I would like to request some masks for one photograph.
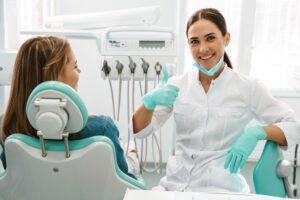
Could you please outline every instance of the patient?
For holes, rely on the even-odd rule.
[[[26,105],[29,95],[36,86],[45,81],[54,80],[63,82],[67,84],[77,91],[79,76],[81,71],[78,67],[76,59],[70,45],[66,39],[51,36],[49,37],[35,37],[28,40],[21,46],[17,55],[13,71],[10,95],[7,107],[3,117],[0,113],[0,130],[2,141],[2,147],[7,137],[14,133],[22,133],[33,137],[37,137],[37,131],[30,124],[26,116]],[[70,135],[69,140],[80,139],[100,135],[108,136],[113,143],[115,147],[118,165],[121,170],[128,175],[134,178],[136,177],[128,171],[128,166],[124,156],[124,152],[120,145],[119,138],[119,132],[113,121],[110,117],[101,115],[102,116],[89,116],[86,127],[81,131],[79,133]],[[6,162],[4,150],[1,155],[1,159],[5,169],[6,167]]]

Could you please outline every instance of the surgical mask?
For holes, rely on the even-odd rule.
[[[207,75],[209,76],[213,76],[220,68],[223,62],[224,56],[222,56],[219,61],[215,66],[210,69],[208,69],[208,70],[199,65],[196,61],[193,65],[203,72]]]

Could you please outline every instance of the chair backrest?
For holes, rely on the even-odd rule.
[[[5,142],[5,147],[7,168],[0,176],[0,200],[17,200],[21,199],[30,200],[64,199],[65,200],[88,199],[102,199],[117,200],[122,199],[127,188],[138,189],[147,189],[144,185],[123,173],[118,167],[114,145],[110,139],[104,136],[96,136],[79,140],[68,141],[68,134],[81,130],[85,126],[87,119],[87,111],[82,101],[73,89],[63,83],[53,81],[49,82],[45,82],[35,88],[29,98],[27,105],[27,116],[30,122],[38,131],[39,139],[22,134],[13,134],[8,137]],[[60,140],[64,137],[64,141]]]
[[[65,199],[63,200],[95,199],[122,200],[127,188],[136,189],[147,189],[144,185],[123,173],[118,167],[113,143],[106,136],[96,136],[80,140],[69,141],[69,145],[71,154],[70,158],[65,157],[64,141],[52,141],[46,140],[45,145],[47,152],[47,157],[42,157],[41,152],[39,139],[34,138],[21,134],[13,134],[7,138],[5,144],[7,156],[7,168],[5,172],[0,175],[0,200],[17,200],[21,199],[30,200],[42,200]]]
[[[276,143],[271,141],[267,141],[265,145],[261,156],[254,169],[253,174],[253,180],[256,193],[259,194],[274,196],[281,197],[286,197],[286,192],[284,183],[283,178],[278,177],[277,174],[277,168],[280,161],[283,160],[283,155],[281,150],[279,147]]]

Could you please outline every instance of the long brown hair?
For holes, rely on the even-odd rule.
[[[29,96],[33,89],[39,84],[45,81],[52,80],[57,80],[59,74],[63,72],[64,65],[68,62],[67,57],[68,53],[70,50],[70,45],[66,39],[50,36],[45,37],[36,37],[29,39],[23,43],[19,50],[15,61],[8,104],[6,109],[2,123],[2,141],[3,143],[8,136],[14,133],[20,133],[35,137],[36,137],[36,131],[30,124],[26,116],[26,104]]]
[[[205,8],[197,11],[190,17],[187,23],[186,30],[186,36],[188,36],[188,31],[191,25],[198,21],[202,19],[205,19],[210,21],[214,23],[218,28],[221,32],[223,36],[225,36],[227,32],[227,28],[225,19],[221,13],[216,9],[212,8]],[[230,60],[229,57],[225,51],[224,56],[224,61],[227,65],[229,68],[233,68]]]

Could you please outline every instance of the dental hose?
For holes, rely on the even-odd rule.
[[[127,115],[128,119],[128,124],[130,124],[130,99],[129,97],[130,80],[128,80],[127,89],[127,112],[128,110],[127,114],[129,115]],[[132,108],[134,114],[134,86],[135,88],[134,79],[134,73],[131,73],[132,77],[131,79],[132,81]],[[130,129],[128,126],[128,132],[127,145],[128,143],[126,150],[126,155],[128,155],[130,139],[131,137],[130,133]],[[139,159],[139,155],[138,152],[136,139],[134,138],[135,149],[135,153],[136,153],[138,159]]]
[[[143,171],[149,173],[157,172],[161,172],[162,160],[162,150],[155,133],[153,133],[152,136],[152,153],[154,164],[154,169],[151,169],[147,168],[146,164],[148,152],[148,139],[146,138],[142,140],[141,145],[141,164],[140,162],[141,168],[141,172]],[[158,149],[159,155],[159,160],[158,162],[154,161],[156,160],[154,150],[154,142],[155,142]],[[145,143],[145,158],[143,158],[144,154],[144,141]],[[148,88],[145,87],[145,90],[146,92]],[[145,80],[147,80],[148,82],[148,80],[145,76]],[[143,93],[141,93],[141,96],[143,96]],[[140,91],[142,91],[141,89]]]
[[[144,171],[150,173],[157,172],[161,172],[162,162],[162,158],[161,139],[161,133],[160,136],[160,144],[159,144],[155,133],[153,133],[152,136],[152,153],[154,164],[154,169],[150,170],[151,169],[147,169],[146,164],[148,152],[148,142],[147,138],[143,141],[142,139],[141,148],[141,160],[140,164],[141,172]],[[148,89],[148,80],[147,73],[148,67],[146,70],[144,64],[146,63],[142,57],[143,64],[142,67],[144,71],[144,75],[145,87],[144,89],[145,93],[143,94],[146,94]],[[154,141],[156,144],[158,149],[159,155],[159,163],[155,161],[154,145]],[[159,75],[162,68],[162,66],[157,62],[155,66],[155,68],[157,75],[157,80],[159,80]],[[145,157],[143,162],[143,143],[145,140]],[[140,82],[140,86],[141,96],[143,96],[142,88]],[[154,83],[154,89],[156,86],[155,81]]]
[[[152,152],[154,164],[154,169],[152,170],[147,169],[146,166],[146,158],[145,158],[144,167],[143,166],[144,171],[145,171],[149,173],[155,172],[155,171],[159,173],[160,172],[162,172],[162,151],[161,146],[162,148],[161,141],[162,141],[161,134],[161,128],[160,131],[160,141],[158,144],[158,140],[155,133],[152,134]],[[161,66],[158,61],[154,67],[157,75],[157,83],[159,83],[159,76],[162,69],[162,66]],[[156,162],[154,150],[154,143],[155,141],[159,154],[159,162]],[[146,155],[145,157],[147,156],[147,140],[146,143]],[[154,80],[154,88],[156,87],[156,83]]]
[[[112,86],[111,80],[108,78],[108,80],[111,92],[112,103],[113,115],[114,120],[116,120],[115,107],[114,96]]]
[[[118,104],[118,109],[117,120],[119,123],[120,109],[121,99],[122,83],[122,71],[124,67],[123,68],[123,64],[121,64],[119,60],[116,60],[117,63],[116,68],[118,72],[119,88]]]
[[[134,94],[135,86],[134,73],[132,73],[132,110],[133,114],[135,110],[134,101],[134,96],[135,92]],[[138,152],[137,143],[136,139],[134,137],[135,151],[137,152],[135,152],[139,161],[139,158],[140,160]]]
[[[103,61],[103,66],[101,70],[102,71],[104,72],[106,78],[107,77],[108,79],[109,85],[111,92],[112,103],[113,115],[114,120],[116,120],[115,109],[114,95],[113,92],[111,80],[110,81],[109,74],[110,74],[111,68],[108,64],[106,60]]]
[[[160,139],[159,144],[155,133],[152,134],[152,152],[154,164],[154,169],[152,170],[146,169],[146,165],[144,161],[144,170],[147,172],[151,173],[156,171],[161,173],[162,171],[162,151],[161,146],[162,148],[161,142],[162,140],[161,135],[161,128],[159,134],[160,135]],[[159,163],[154,161],[157,159],[155,159],[154,146],[154,142],[155,142],[158,149],[159,155]],[[157,69],[158,61],[157,64],[155,66],[156,73],[157,75],[157,82],[159,82],[159,78],[160,72],[162,68],[161,64],[159,69]],[[154,89],[156,86],[156,82],[154,82]],[[146,144],[146,150],[147,148],[147,142]]]
[[[297,163],[297,155],[298,149],[298,145],[297,143],[295,147],[294,160],[293,175],[293,185],[296,185],[296,177]],[[295,198],[297,195],[297,189],[293,191],[294,193]]]
[[[159,158],[160,174],[162,171],[162,132],[161,127],[159,131],[159,136],[160,140],[159,141]],[[157,82],[159,85],[159,79],[160,81],[159,77],[162,69],[162,66],[158,61],[155,66],[155,69],[157,77]],[[156,84],[153,86],[156,87]]]
[[[131,56],[128,56],[129,62],[129,68],[131,73],[132,89],[132,111],[134,114],[134,96],[135,80],[134,75],[136,67],[136,63],[132,60]],[[130,80],[128,80],[127,91],[127,106],[128,116],[127,114],[128,120],[128,125],[130,122],[130,103],[129,92]],[[128,155],[130,139],[131,135],[130,134],[130,130],[128,127],[128,137],[127,144],[126,155]],[[134,137],[135,151],[137,157],[139,161],[139,156],[138,151],[136,139]]]
[[[142,96],[147,93],[148,86],[147,82],[148,82],[147,74],[149,67],[149,63],[144,60],[146,59],[142,58],[141,57],[142,63],[142,67],[144,74],[144,93],[143,93],[141,85],[141,80],[139,83],[141,95]],[[141,152],[140,169],[141,174],[142,172],[146,170],[143,167],[143,161],[144,141],[146,142],[145,159],[147,158],[147,138],[144,139],[142,139],[141,144]]]
[[[119,123],[120,109],[121,97],[122,83],[122,78],[120,73],[119,76],[119,90],[118,105],[118,109],[117,120]]]
[[[130,80],[128,80],[127,89],[127,111],[128,125],[130,122],[130,114],[129,111],[130,113],[129,103],[130,105],[129,100],[129,92]],[[130,129],[128,126],[128,131],[127,146],[125,155],[128,156],[129,145],[130,139]]]

